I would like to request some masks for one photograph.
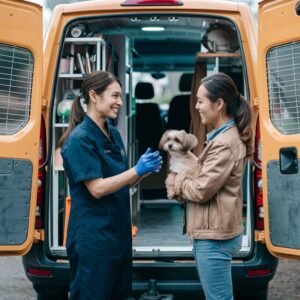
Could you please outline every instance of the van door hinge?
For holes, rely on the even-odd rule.
[[[265,243],[265,232],[263,231],[257,231],[256,229],[255,234],[255,241],[258,242]]]
[[[253,103],[255,107],[258,107],[259,105],[259,99],[260,98],[256,97],[253,99]]]
[[[42,229],[35,229],[34,232],[33,241],[35,242],[40,241],[44,241],[44,230]]]
[[[42,109],[45,109],[47,106],[47,101],[43,96],[42,98]]]

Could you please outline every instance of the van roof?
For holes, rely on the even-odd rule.
[[[123,11],[133,10],[145,11],[150,10],[154,10],[158,9],[158,7],[152,6],[135,6],[125,7],[120,5],[125,0],[99,0],[97,1],[87,1],[68,4],[65,4],[64,9],[64,13],[73,13],[85,11],[85,12],[94,11],[104,11],[114,13],[119,13]],[[183,6],[159,6],[159,11],[164,10],[170,11],[172,9],[173,12],[177,10],[183,12],[188,9],[198,9],[210,11],[226,11],[226,12],[230,11],[235,12],[239,11],[239,3],[235,2],[218,0],[183,0]]]

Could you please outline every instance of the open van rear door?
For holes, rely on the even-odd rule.
[[[0,255],[21,255],[27,252],[30,248],[33,240],[38,179],[39,143],[41,116],[42,59],[43,55],[42,48],[42,8],[38,5],[25,1],[0,0]]]
[[[299,31],[300,25],[300,2],[292,0],[267,0],[259,2],[259,16],[258,20],[259,26],[259,46],[258,50],[259,60],[259,68],[258,73],[260,85],[259,90],[259,101],[260,127],[262,139],[262,159],[265,232],[266,243],[269,250],[276,256],[295,258],[300,256],[300,162],[299,158],[300,152],[300,35]]]

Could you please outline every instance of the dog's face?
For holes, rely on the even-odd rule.
[[[159,148],[165,151],[170,152],[186,152],[191,150],[197,146],[198,142],[198,141],[196,137],[192,134],[187,133],[183,130],[177,131],[179,130],[167,130],[163,135],[160,141]]]

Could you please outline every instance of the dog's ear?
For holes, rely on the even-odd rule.
[[[193,149],[197,146],[198,142],[198,139],[192,134],[185,134],[184,139],[183,145],[184,149],[186,149],[188,151]]]
[[[160,140],[159,145],[159,149],[164,150],[163,147],[167,140],[167,137],[170,131],[168,130],[166,131],[165,131]]]

